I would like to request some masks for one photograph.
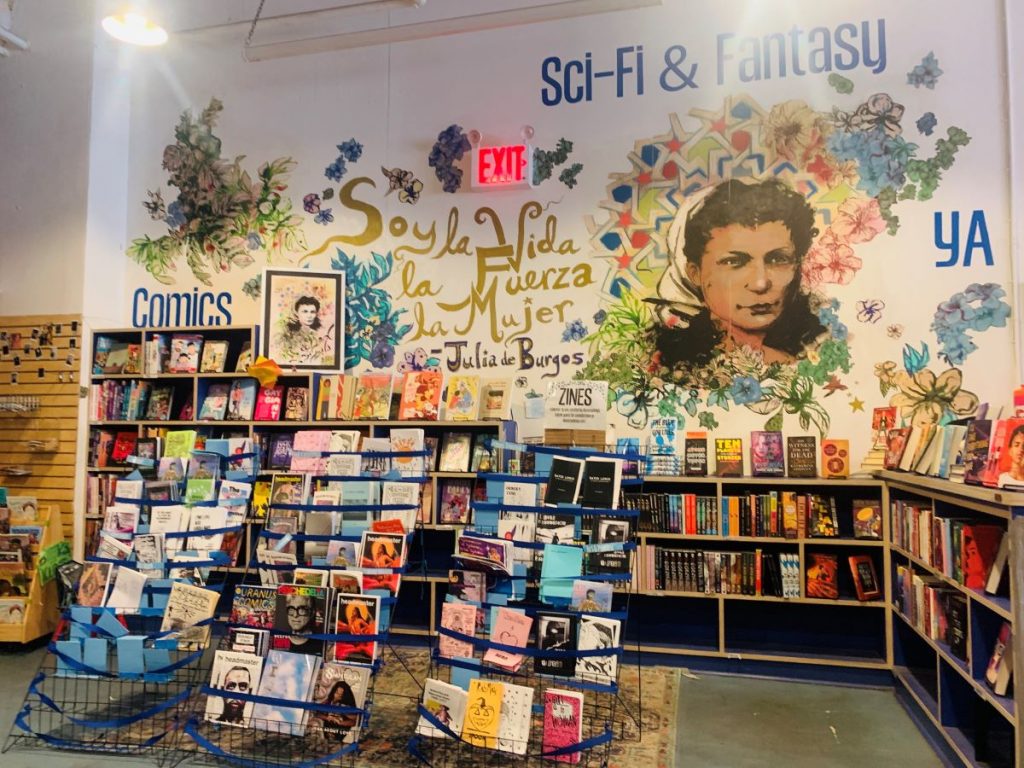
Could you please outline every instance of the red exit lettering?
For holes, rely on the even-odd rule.
[[[476,184],[489,186],[517,184],[527,181],[526,174],[529,157],[527,145],[510,145],[512,146],[482,147],[477,149],[477,167]]]

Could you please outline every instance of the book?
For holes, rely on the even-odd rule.
[[[129,343],[114,341],[110,346],[103,369],[103,374],[119,374],[123,373],[129,357]]]
[[[325,586],[313,586],[294,583],[278,585],[275,604],[274,630],[278,632],[288,632],[292,634],[276,634],[273,639],[273,648],[299,653],[321,655],[324,649],[323,640],[306,637],[306,635],[321,635],[325,633],[328,619],[330,589]]]
[[[188,503],[211,501],[215,498],[216,484],[220,477],[220,468],[221,456],[215,453],[200,451],[194,451],[190,460],[187,473],[187,479],[184,500]]]
[[[204,421],[223,420],[226,414],[230,389],[230,385],[226,383],[211,383],[204,398],[200,409],[199,420]]]
[[[839,595],[838,586],[838,555],[819,553],[810,553],[806,556],[809,560],[806,572],[806,595],[811,598],[838,599]]]
[[[266,656],[270,643],[270,634],[268,630],[243,627],[228,627],[228,643],[230,650],[262,657]]]
[[[386,590],[391,597],[397,596],[401,580],[401,573],[388,572],[388,569],[401,568],[405,561],[405,536],[400,534],[363,531],[361,535],[360,567],[371,571],[364,573],[363,585],[365,590],[380,589]],[[374,569],[382,569],[384,572],[372,573]]]
[[[708,439],[707,432],[701,431],[685,432],[684,443],[684,475],[701,477],[708,476]]]
[[[309,419],[309,403],[308,399],[309,389],[305,387],[291,386],[286,388],[285,406],[283,419],[290,421],[304,421]]]
[[[970,422],[965,440],[964,457],[964,483],[979,485],[983,483],[983,475],[988,464],[993,422],[987,419],[975,419]]]
[[[486,574],[482,572],[455,569],[449,571],[448,586],[448,595],[459,600],[482,603],[486,595]]]
[[[246,372],[252,363],[251,341],[247,340],[243,342],[237,361],[234,368],[235,372]]]
[[[484,420],[504,420],[509,419],[512,387],[511,379],[492,379],[482,382],[480,396],[480,410],[479,419]]]
[[[589,572],[605,574],[618,573],[628,573],[630,561],[629,554],[624,548],[630,537],[630,525],[628,520],[617,518],[599,517],[594,520],[591,544],[609,547],[588,553],[588,560]]]
[[[248,627],[269,629],[273,627],[277,596],[276,587],[239,585],[235,587],[230,616],[230,623],[244,625]]]
[[[317,475],[323,474],[326,468],[326,459],[323,455],[330,450],[331,432],[327,430],[300,430],[295,433],[292,445],[292,456],[289,471],[295,473],[302,472]]]
[[[781,477],[785,475],[783,444],[783,437],[781,431],[751,431],[751,472],[754,477]]]
[[[224,371],[225,367],[228,350],[228,342],[225,340],[207,340],[203,347],[199,372],[204,373],[219,373]]]
[[[251,507],[252,517],[258,520],[266,518],[269,511],[271,491],[271,481],[264,479],[257,479],[253,485],[253,489],[251,499]]]
[[[582,722],[584,702],[584,694],[576,691],[552,688],[544,689],[542,753],[552,752],[581,743],[583,732]],[[548,758],[554,761],[575,764],[581,761],[581,752],[570,752]]]
[[[507,574],[511,574],[514,557],[512,542],[502,539],[463,535],[459,532],[456,539],[455,556],[466,564],[476,566],[489,571],[497,571]]]
[[[104,375],[108,360],[109,354],[115,342],[112,337],[99,335],[95,337],[93,348],[93,364],[92,371],[93,375]]]
[[[295,437],[295,433],[275,433],[271,435],[269,447],[268,467],[271,469],[278,469],[289,470],[291,465],[293,452],[293,444]]]
[[[947,640],[952,654],[957,658],[963,661],[967,661],[967,629],[969,621],[966,595],[956,591],[952,591],[947,594],[945,610],[947,619]]]
[[[822,477],[829,479],[841,479],[848,478],[850,473],[849,448],[849,441],[838,439],[823,439],[821,446],[822,462]]]
[[[284,387],[279,385],[271,387],[261,387],[257,394],[253,420],[258,421],[280,421],[283,401]]]
[[[170,351],[170,357],[168,363],[168,373],[196,373],[198,370],[203,342],[203,336],[196,334],[175,334],[171,336]]]
[[[441,483],[440,493],[439,522],[443,524],[468,524],[470,520],[471,506],[472,485],[469,480],[445,478]]]
[[[1004,529],[997,525],[974,524],[964,524],[961,530],[960,562],[962,570],[962,582],[967,588],[981,590],[985,588],[990,571],[998,553],[1001,541],[1005,534]]]
[[[543,502],[547,506],[557,506],[561,504],[576,504],[578,500],[582,481],[585,464],[585,460],[564,456],[553,456]]]
[[[335,595],[334,634],[357,636],[361,635],[374,636],[378,634],[378,622],[380,614],[380,596],[368,594],[356,594],[343,593]],[[332,643],[328,650],[328,657],[335,661],[342,661],[370,664],[377,658],[377,643],[374,639],[362,640],[349,639]]]
[[[190,457],[195,445],[197,434],[196,430],[172,430],[167,433],[164,446],[164,458],[179,458],[187,461]],[[183,479],[185,474],[182,474],[178,479]]]
[[[467,693],[467,702],[461,735],[463,740],[472,745],[492,749],[496,748],[503,694],[503,683],[477,678],[470,681]]]
[[[251,695],[258,691],[262,671],[263,657],[226,650],[217,650],[214,655],[210,678],[210,687],[224,693],[220,695],[208,694],[204,716],[210,722],[238,727],[248,727],[254,706],[253,702],[232,698],[231,693]]]
[[[241,420],[246,421],[253,420],[257,395],[258,383],[253,379],[235,379],[230,386],[226,416],[226,420]]]
[[[505,682],[503,686],[501,708],[496,747],[500,751],[522,755],[526,754],[529,741],[533,698],[534,692],[532,688]]]
[[[880,503],[875,500],[856,500],[852,502],[853,518],[853,529],[855,538],[870,539],[882,539],[882,515]]]
[[[446,419],[452,421],[464,421],[475,420],[479,418],[480,396],[480,380],[478,376],[474,375],[457,374],[449,377],[445,402],[446,406]]]
[[[90,607],[101,607],[105,601],[113,564],[97,562],[86,562],[84,566],[79,581],[76,596],[76,601],[78,605]]]
[[[419,371],[410,371],[404,374],[401,386],[401,399],[398,416],[399,420],[437,420],[439,416],[439,408],[443,385],[443,375],[441,371],[421,370]]]
[[[826,498],[815,493],[806,498],[809,509],[807,521],[807,537],[838,537],[839,531],[835,499],[831,497]]]
[[[420,428],[392,428],[389,433],[390,449],[396,454],[422,454],[424,450],[424,430]],[[422,477],[425,473],[425,457],[421,455],[394,455],[392,459],[392,468],[397,471],[404,477]]]
[[[268,653],[257,694],[266,698],[305,701],[310,696],[321,664],[321,658],[308,654],[302,654],[272,649]],[[294,736],[304,736],[307,722],[307,710],[276,704],[256,703],[252,709],[251,727]]]
[[[1006,573],[1006,566],[1008,562],[1010,536],[1007,534],[1001,537],[1000,544],[987,577],[985,588],[986,592],[994,595],[999,593]]]
[[[490,445],[491,439],[487,434],[479,434],[474,437],[470,471],[477,473],[486,473],[494,471],[494,467],[495,457],[494,452]]]
[[[1024,419],[1014,418],[1003,421],[1002,438],[999,445],[999,459],[992,474],[995,476],[994,485],[1000,488],[1005,488],[1011,490],[1024,490]]]
[[[213,618],[220,593],[176,581],[172,586],[160,630],[162,632],[172,631],[177,633],[179,644],[206,646],[209,640],[210,632],[208,621]]]
[[[174,391],[173,386],[155,386],[152,390],[148,402],[145,416],[146,420],[162,421],[170,419]]]
[[[570,604],[570,609],[583,613],[607,613],[612,611],[613,588],[611,583],[578,579],[573,583]]]
[[[113,586],[104,604],[108,607],[130,612],[139,610],[141,604],[143,588],[147,580],[146,574],[127,566],[118,566]]]
[[[873,559],[868,555],[855,555],[848,558],[852,578],[859,601],[878,600],[881,596],[881,590],[876,573]]]
[[[467,691],[455,685],[428,678],[424,683],[422,703],[424,708],[439,722],[458,736],[462,733],[467,701]],[[415,733],[432,738],[451,738],[420,715]]]
[[[317,680],[312,699],[314,703],[339,707],[364,708],[372,669],[361,665],[333,662],[323,662]],[[319,732],[327,740],[338,743],[351,743],[355,741],[362,723],[362,715],[350,712],[341,713],[312,711],[310,715],[309,728],[310,732]]]
[[[817,461],[816,440],[815,436],[789,436],[787,440],[787,457],[786,461],[789,477],[798,478],[810,478],[817,477]]]
[[[575,673],[575,660],[570,653],[575,651],[579,617],[569,613],[537,612],[537,648],[546,651],[566,651],[567,658],[534,657],[534,671],[539,674],[573,677]]]
[[[742,440],[738,438],[715,438],[716,462],[716,475],[720,477],[742,477],[743,470]]]
[[[386,507],[390,506],[396,509],[383,509],[380,514],[380,522],[384,523],[391,520],[400,521],[401,527],[400,533],[408,533],[415,529],[420,507],[420,500],[421,486],[414,482],[381,482],[381,494],[382,506]]]
[[[440,472],[468,472],[470,465],[470,458],[471,434],[462,432],[446,432],[442,439],[439,467]]]
[[[389,415],[392,384],[392,376],[388,373],[364,373],[359,376],[354,402],[352,418],[356,420],[379,419],[387,419]]]
[[[911,430],[908,426],[904,428],[894,428],[889,430],[887,434],[886,452],[883,464],[884,469],[891,470],[895,470],[899,469],[902,458]]]
[[[1013,672],[1013,659],[1012,632],[1010,622],[1004,622],[1000,628],[985,674],[985,681],[988,686],[996,695],[1003,696],[1007,695]]]
[[[535,534],[536,542],[546,544],[565,544],[572,543],[576,537],[576,525],[577,519],[573,514],[552,512],[552,513],[535,514],[536,521]]]
[[[581,616],[578,640],[578,651],[613,649],[619,646],[621,623],[618,619],[610,619],[585,614]],[[576,677],[606,685],[612,684],[617,680],[618,656],[611,655],[607,656],[586,656],[576,659]]]
[[[466,603],[446,602],[442,605],[440,626],[445,629],[471,636],[474,635],[477,619],[477,607]],[[438,651],[441,656],[447,658],[471,658],[474,654],[474,645],[470,642],[439,633],[438,640]]]
[[[500,510],[497,531],[498,537],[513,542],[534,542],[536,535],[536,515],[530,512],[518,512],[506,510]],[[532,564],[534,551],[530,548],[517,546],[514,549],[514,561],[528,565]],[[515,501],[509,501],[508,489],[509,483],[505,483],[506,494],[505,499],[505,504],[520,505]],[[523,484],[515,483],[514,485],[528,486],[529,490],[536,494],[536,487],[531,484]]]
[[[618,459],[589,457],[585,459],[579,497],[579,502],[582,507],[598,509],[618,509],[622,475],[622,461]]]
[[[495,618],[491,626],[490,641],[508,646],[527,647],[530,630],[533,624],[533,618],[519,611],[504,607],[499,607],[495,613]],[[516,672],[524,661],[524,655],[505,650],[491,647],[484,653],[483,661],[492,664],[510,672]]]

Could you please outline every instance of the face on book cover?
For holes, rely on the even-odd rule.
[[[232,667],[225,676],[222,689],[228,694],[234,692],[245,694],[251,693],[251,679],[249,670],[243,667]],[[242,722],[245,702],[225,695],[223,699],[223,712],[219,719],[225,722]]]

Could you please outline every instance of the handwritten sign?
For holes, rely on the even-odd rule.
[[[572,381],[553,382],[549,387],[546,406],[545,429],[588,430],[603,431],[607,429],[607,405],[608,383],[601,381]]]

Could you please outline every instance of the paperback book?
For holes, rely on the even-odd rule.
[[[742,440],[737,438],[715,438],[716,458],[716,474],[720,477],[741,477],[743,472]]]
[[[457,735],[461,735],[464,720],[466,715],[467,691],[457,686],[434,679],[427,679],[424,684],[422,705],[440,723]],[[415,733],[432,738],[450,738],[447,733],[439,729],[420,715]]]
[[[312,700],[316,704],[340,707],[362,708],[365,703],[372,668],[360,665],[335,662],[323,662],[318,676]],[[312,711],[310,715],[309,729],[313,732],[319,732],[329,741],[337,743],[351,743],[357,740],[358,731],[362,723],[362,716],[357,713],[322,712]]]
[[[312,692],[321,663],[321,658],[309,654],[272,650],[268,653],[257,694],[263,697],[296,701],[306,701]],[[252,727],[293,736],[303,736],[306,729],[308,710],[277,704],[257,703],[253,707],[251,721]]]
[[[259,689],[263,660],[261,656],[225,650],[217,650],[214,656],[210,679],[210,687],[221,692],[221,695],[208,695],[205,710],[205,720],[219,724],[248,728],[254,707],[253,702],[234,698],[230,694],[252,695]]]
[[[752,431],[751,436],[751,465],[752,475],[756,477],[781,477],[785,475],[783,444],[782,432],[776,431]]]

